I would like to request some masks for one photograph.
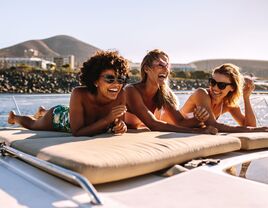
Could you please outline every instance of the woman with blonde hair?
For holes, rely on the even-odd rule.
[[[149,52],[147,54],[144,58],[141,64],[141,76],[142,80],[138,83],[128,85],[125,87],[128,111],[125,115],[125,121],[129,128],[139,128],[146,127],[151,130],[160,131],[185,132],[192,133],[207,133],[216,134],[218,130],[212,127],[198,128],[189,128],[192,127],[196,127],[201,122],[195,118],[187,120],[183,117],[178,109],[177,101],[175,96],[168,85],[168,77],[170,73],[169,55],[157,49]],[[196,113],[201,120],[206,120],[208,117],[208,113],[203,109],[197,108]]]
[[[209,113],[209,117],[206,122],[207,125],[211,125],[215,127],[220,131],[225,132],[239,132],[262,131],[267,131],[268,127],[256,127],[256,118],[252,106],[250,102],[250,96],[255,87],[252,79],[248,78],[243,78],[238,67],[233,64],[227,63],[222,65],[215,68],[212,73],[212,77],[209,80],[209,89],[200,88],[195,91],[189,98],[185,103],[181,109],[182,114],[185,116],[191,114],[196,106],[201,106],[205,108]],[[240,126],[231,126],[227,125],[217,122],[217,119],[223,114],[229,112],[239,125]],[[238,104],[239,98],[243,93],[243,97],[245,110],[244,115],[241,111],[241,109]]]

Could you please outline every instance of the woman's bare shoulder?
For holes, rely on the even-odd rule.
[[[92,94],[88,91],[87,87],[81,86],[77,86],[79,87],[75,87],[72,92],[71,95],[72,96],[80,97],[81,96],[89,95]]]
[[[194,100],[198,99],[199,101],[199,99],[208,98],[209,96],[208,90],[204,88],[199,88],[195,90],[190,97],[191,101],[193,98]]]
[[[136,93],[134,94],[139,93],[140,95],[138,88],[139,87],[138,84],[129,84],[125,86],[124,89],[127,94],[132,93]]]
[[[197,95],[198,96],[209,96],[209,94],[208,89],[203,88],[199,88],[195,90],[193,94]]]
[[[203,104],[206,103],[210,103],[211,101],[211,99],[208,89],[202,88],[198,88],[198,90],[197,88],[191,97],[191,99],[194,103],[198,103],[200,106],[203,102]]]

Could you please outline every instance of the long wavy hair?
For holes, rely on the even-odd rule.
[[[238,101],[240,96],[242,93],[242,92],[244,81],[243,77],[240,72],[240,68],[237,66],[233,64],[229,63],[225,63],[225,64],[219,66],[214,69],[212,73],[213,74],[217,73],[222,74],[228,77],[230,80],[232,84],[234,91],[228,93],[225,99],[225,103],[231,107],[236,106],[238,105]]]
[[[83,63],[83,67],[81,68],[80,79],[81,84],[86,86],[89,91],[93,94],[97,94],[97,89],[95,85],[95,83],[99,78],[102,71],[109,69],[113,69],[117,75],[126,77],[126,80],[128,77],[129,65],[127,60],[118,53],[118,51],[98,51],[95,55],[90,58],[90,59]]]
[[[165,84],[161,86],[160,86],[155,95],[153,98],[153,100],[157,108],[160,109],[163,107],[170,105],[176,109],[178,109],[178,105],[177,100],[175,95],[170,88],[168,84],[170,82],[165,82]],[[156,50],[149,51],[143,59],[142,63],[141,64],[141,78],[142,78],[141,82],[144,83],[146,82],[147,78],[147,73],[145,72],[145,68],[148,67],[152,68],[153,63],[155,60],[159,60],[160,56],[164,56],[168,58],[169,61],[169,59],[168,55],[164,52],[158,49],[154,49]]]

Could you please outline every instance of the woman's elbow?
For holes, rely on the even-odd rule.
[[[80,136],[78,132],[72,132],[72,136],[76,137]]]
[[[152,125],[150,126],[146,126],[152,131],[161,131],[159,130],[161,129],[156,126]]]
[[[207,125],[213,126],[217,126],[217,124],[218,124],[216,120],[208,120],[204,123]]]
[[[244,125],[242,126],[247,127],[257,127],[257,126],[256,122],[250,122],[252,123],[244,122]]]
[[[83,136],[79,130],[73,130],[72,128],[71,134],[72,132],[72,136],[78,137],[79,136]]]
[[[155,121],[147,124],[144,124],[152,131],[161,131],[163,129],[163,125],[167,124],[164,122]]]

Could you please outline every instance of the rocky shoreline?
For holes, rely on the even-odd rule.
[[[14,69],[10,69],[8,70],[0,70],[0,93],[63,93],[70,93],[73,88],[80,85],[79,80],[79,73],[71,73],[55,71],[48,71],[32,70],[30,71]],[[174,90],[193,90],[199,87],[207,88],[208,84],[207,80],[197,79],[172,79],[170,82],[170,87]],[[256,85],[256,90],[268,90],[268,85]],[[128,83],[133,83],[138,81],[138,77],[131,77]]]

